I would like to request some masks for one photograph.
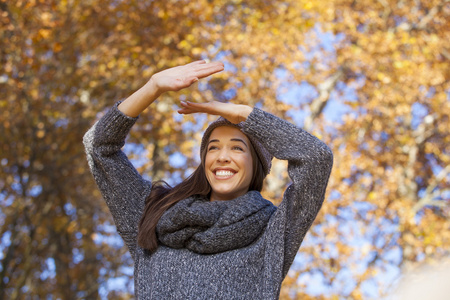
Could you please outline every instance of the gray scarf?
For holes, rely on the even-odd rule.
[[[264,230],[270,217],[277,208],[269,201],[264,199],[258,191],[250,191],[244,195],[229,201],[210,201],[206,197],[195,195],[180,201],[166,211],[159,220],[156,230],[159,241],[166,246],[173,248],[186,248],[196,253],[207,254],[218,253],[244,247],[250,244],[258,238]]]

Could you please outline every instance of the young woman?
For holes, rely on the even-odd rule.
[[[321,207],[332,166],[332,154],[329,148],[317,138],[289,123],[257,108],[220,102],[200,103],[181,102],[181,108],[178,112],[183,114],[206,113],[221,116],[205,130],[201,145],[201,164],[190,177],[172,189],[161,182],[150,183],[141,177],[121,150],[127,135],[140,113],[163,93],[188,87],[198,80],[223,70],[223,63],[198,61],[154,74],[148,83],[124,101],[116,104],[85,135],[84,142],[90,168],[112,214],[118,231],[127,245],[134,260],[135,293],[137,299],[278,299],[281,285],[307,232]],[[285,192],[282,203],[277,207],[261,197],[262,181],[270,170],[272,156],[288,161],[288,172],[292,182]]]

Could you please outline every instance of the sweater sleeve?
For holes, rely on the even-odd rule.
[[[274,248],[283,252],[274,254],[283,256],[281,274],[284,279],[306,234],[317,215],[323,203],[325,191],[332,168],[333,156],[330,148],[314,136],[290,123],[255,107],[244,123],[244,132],[258,139],[275,158],[288,161],[288,173],[292,181],[284,193],[283,200],[269,222],[268,229],[277,241],[284,245],[275,245]]]
[[[88,130],[83,139],[88,162],[90,169],[112,215],[118,231],[129,249],[133,260],[137,244],[137,238],[138,224],[144,208],[146,196],[150,194],[151,182],[144,180],[121,150],[125,143],[125,139],[137,119],[124,115],[117,107],[120,102],[114,105],[107,113]]]

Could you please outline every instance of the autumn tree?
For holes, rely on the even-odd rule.
[[[110,278],[125,277],[127,284],[131,283],[131,261],[114,230],[112,220],[88,170],[81,141],[83,134],[106,109],[144,84],[155,71],[203,58],[224,61],[225,71],[183,92],[167,94],[150,110],[143,113],[133,130],[125,150],[141,172],[149,179],[165,179],[175,184],[186,177],[198,163],[199,138],[209,119],[203,116],[180,117],[173,112],[179,100],[208,101],[215,99],[259,106],[310,131],[333,147],[335,163],[324,206],[306,239],[283,287],[281,299],[375,298],[391,289],[385,277],[398,274],[398,268],[425,260],[438,259],[449,254],[449,73],[449,1],[441,1],[343,1],[242,1],[238,0],[200,1],[87,1],[70,0],[0,1],[0,86],[1,162],[0,189],[0,299],[22,299],[30,296],[69,299],[110,297],[129,298],[130,290],[106,291]],[[275,160],[273,169],[265,184],[264,195],[278,203],[288,182],[285,164]]]

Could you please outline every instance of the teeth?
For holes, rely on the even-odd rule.
[[[230,176],[234,175],[234,173],[230,171],[224,170],[220,170],[216,172],[216,175],[219,176]]]

